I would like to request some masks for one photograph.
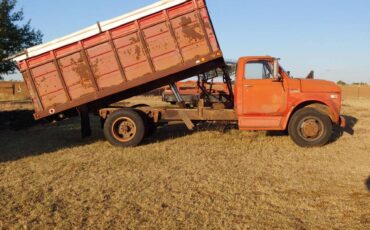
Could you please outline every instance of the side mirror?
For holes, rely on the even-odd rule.
[[[314,71],[311,71],[306,78],[307,79],[314,79]]]

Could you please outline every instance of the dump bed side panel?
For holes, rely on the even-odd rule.
[[[120,26],[91,37],[25,60],[20,62],[19,66],[30,92],[35,108],[35,118],[39,119],[72,108],[130,89],[190,68],[194,68],[198,65],[218,59],[222,57],[215,33],[206,7],[205,0],[190,0],[181,4]]]

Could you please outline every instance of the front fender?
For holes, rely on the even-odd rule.
[[[283,125],[284,129],[286,129],[288,125],[290,119],[293,114],[298,110],[302,108],[309,107],[315,108],[316,109],[321,112],[326,114],[329,116],[333,123],[338,124],[340,123],[340,112],[336,107],[334,102],[330,100],[325,100],[321,97],[309,97],[311,98],[306,98],[299,100],[297,100],[291,103],[290,110],[285,118],[284,122],[283,120]]]

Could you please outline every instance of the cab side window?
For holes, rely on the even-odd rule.
[[[267,62],[263,61],[258,61],[260,62],[250,62],[246,63],[245,68],[245,79],[249,80],[260,79],[268,79],[272,78],[273,74],[272,73],[272,69],[271,65]]]

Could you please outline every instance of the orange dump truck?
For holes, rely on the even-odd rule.
[[[42,45],[30,48],[15,58],[29,90],[35,108],[34,119],[68,117],[78,111],[81,116],[83,136],[90,135],[88,113],[99,114],[104,124],[104,132],[107,139],[111,144],[124,147],[138,145],[158,123],[182,120],[189,129],[193,129],[196,122],[203,121],[217,121],[238,123],[240,130],[288,130],[293,140],[300,146],[319,146],[327,143],[331,135],[333,124],[344,124],[344,119],[340,117],[341,101],[341,91],[334,83],[325,81],[296,79],[291,79],[279,65],[277,59],[268,56],[260,57],[247,57],[239,59],[234,90],[212,23],[205,0],[162,0],[152,5],[107,21],[98,23],[78,32]],[[204,97],[195,108],[187,108],[176,86],[175,82],[198,75],[199,85],[211,84],[213,78],[220,73],[229,90],[221,101],[209,101]],[[111,107],[111,104],[152,90],[170,84],[179,106],[175,108],[155,108],[141,105],[133,108]],[[212,93],[203,88],[204,94]],[[213,71],[218,74],[208,74]]]

